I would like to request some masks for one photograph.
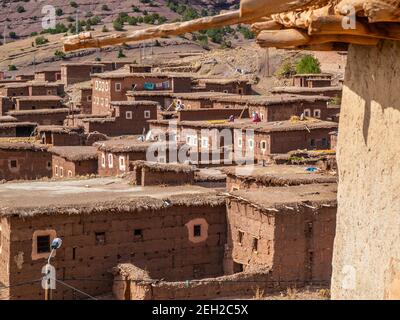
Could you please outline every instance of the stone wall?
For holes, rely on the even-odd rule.
[[[374,47],[352,46],[349,51],[342,105],[338,144],[339,184],[338,199],[339,203],[337,231],[334,250],[332,288],[332,299],[371,299],[400,298],[400,248],[399,243],[400,211],[400,143],[400,94],[399,85],[400,63],[400,42],[385,41]]]

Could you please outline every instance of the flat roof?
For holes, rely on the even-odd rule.
[[[320,120],[311,118],[303,121],[291,121],[291,120],[271,122],[263,122],[255,123],[250,119],[238,119],[233,122],[229,122],[228,120],[219,120],[197,121],[187,121],[165,120],[149,120],[148,123],[153,124],[157,124],[168,125],[173,124],[178,126],[182,126],[211,129],[214,128],[218,129],[231,128],[229,129],[253,130],[256,132],[267,133],[289,131],[297,131],[321,129],[334,129],[338,128],[338,123]]]
[[[37,125],[37,123],[31,122],[2,122],[4,123],[0,123],[0,128],[4,128],[2,129],[8,128],[25,127],[36,127]]]
[[[79,132],[83,130],[82,128],[78,127],[61,126],[55,125],[40,125],[37,127],[37,131],[40,132],[45,132],[60,133],[64,133]]]
[[[106,213],[114,215],[118,212],[132,212],[141,209],[154,210],[166,208],[172,205],[187,206],[214,205],[222,205],[226,202],[224,197],[209,189],[193,185],[170,187],[140,187],[129,185],[128,181],[116,178],[98,178],[99,179],[57,181],[53,182],[25,182],[21,183],[13,182],[0,185],[0,216],[10,216],[14,215],[25,217],[48,214],[57,214]]]
[[[307,169],[310,166],[275,165],[263,166],[256,165],[252,166],[242,166],[228,167],[221,170],[228,175],[231,175],[243,180],[252,181],[256,181],[266,184],[264,185],[275,186],[298,185],[306,184],[329,183],[337,183],[337,177],[322,171],[318,172],[308,172]]]
[[[340,86],[319,87],[308,88],[310,87],[303,87],[289,86],[287,87],[275,87],[271,89],[272,94],[273,93],[322,93],[329,92],[342,91],[344,87]]]
[[[54,109],[45,109],[25,110],[12,110],[7,112],[10,116],[27,115],[35,115],[54,114],[61,114],[65,113],[68,114],[70,110],[67,108],[58,108]]]
[[[60,101],[64,99],[59,96],[51,95],[45,95],[41,96],[16,96],[11,98],[21,101]]]
[[[96,77],[104,79],[111,78],[129,78],[140,77],[144,78],[149,77],[153,77],[178,78],[191,78],[191,76],[177,73],[178,74],[169,73],[151,72],[143,73],[145,72],[140,73],[136,73],[109,71],[111,72],[97,73],[92,75],[92,77]]]
[[[46,151],[47,147],[45,146],[27,142],[0,142],[0,150],[7,151],[7,150],[14,151]]]
[[[280,212],[291,212],[295,213],[299,210],[305,208],[314,209],[318,209],[322,207],[331,207],[333,208],[337,206],[337,184],[332,183],[330,184],[313,184],[297,186],[279,187],[270,187],[257,190],[242,190],[231,192],[230,194],[233,199],[246,202],[256,207],[261,210],[276,214]]]
[[[135,152],[146,152],[149,146],[150,146],[158,142],[150,141],[144,141],[139,140],[139,136],[132,136],[131,138],[127,138],[111,139],[109,140],[96,142],[94,145],[97,146],[100,151],[120,153]]]
[[[153,101],[147,101],[143,100],[141,101],[111,101],[110,103],[111,105],[120,106],[158,106],[158,103]]]
[[[92,146],[55,146],[57,147],[52,147],[48,150],[53,154],[59,156],[66,159],[70,161],[76,161],[93,160],[98,158],[97,148]]]

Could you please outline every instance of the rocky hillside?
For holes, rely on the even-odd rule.
[[[6,41],[13,41],[19,38],[24,38],[34,33],[41,33],[43,30],[42,22],[47,10],[46,6],[50,4],[55,9],[56,23],[64,25],[69,30],[75,26],[76,17],[81,21],[92,20],[93,24],[103,26],[111,23],[117,19],[119,15],[127,15],[140,21],[148,16],[145,22],[158,24],[178,20],[194,18],[198,16],[214,14],[226,9],[231,9],[239,4],[239,0],[124,0],[109,0],[105,1],[97,0],[54,0],[50,1],[36,0],[2,0],[0,7],[0,32],[2,36],[6,35]]]

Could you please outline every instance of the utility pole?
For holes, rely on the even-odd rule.
[[[76,34],[79,34],[79,9],[76,9],[76,22],[75,20],[76,24]]]
[[[50,261],[52,257],[54,252],[61,247],[62,241],[60,238],[55,238],[52,242],[50,246],[51,251],[47,261],[47,263],[42,269],[42,274],[44,274],[43,278],[42,279],[42,287],[44,290],[44,296],[45,300],[52,300],[52,290],[55,289],[56,279],[56,272],[55,267],[50,264]]]
[[[3,39],[3,43],[5,46],[6,42],[6,35],[7,27],[7,23],[5,20],[4,25]]]

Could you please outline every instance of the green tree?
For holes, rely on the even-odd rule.
[[[296,73],[299,74],[316,74],[321,73],[320,63],[318,59],[311,55],[304,55],[296,64]]]

